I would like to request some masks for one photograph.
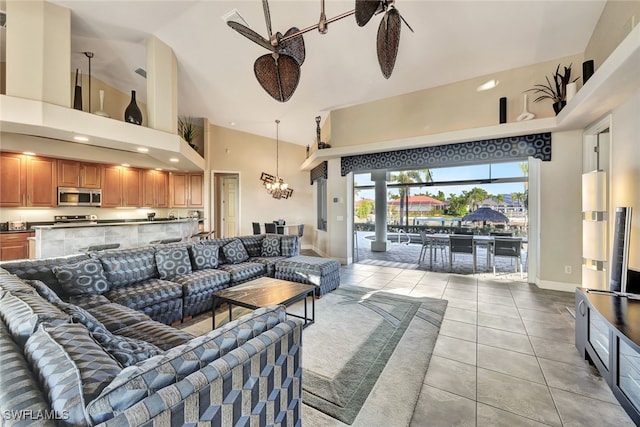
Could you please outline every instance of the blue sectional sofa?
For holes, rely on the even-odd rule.
[[[114,426],[207,424],[215,426],[250,425],[301,426],[301,346],[302,320],[288,319],[283,306],[262,308],[199,337],[155,321],[143,313],[107,300],[103,295],[74,298],[85,307],[64,301],[40,280],[23,280],[0,267],[0,406],[4,426],[97,425]]]
[[[34,420],[40,425],[176,425],[202,423],[215,426],[242,425],[301,426],[301,345],[302,321],[288,318],[283,306],[263,308],[199,337],[169,326],[212,308],[214,292],[266,275],[273,277],[282,274],[282,278],[317,285],[317,296],[339,287],[339,261],[329,259],[300,256],[298,236],[254,235],[244,237],[111,250],[54,258],[0,262],[0,408],[6,425],[32,425]]]
[[[42,281],[66,301],[83,306],[87,304],[117,303],[148,315],[154,320],[171,325],[213,308],[213,292],[267,275],[274,277],[276,262],[299,255],[299,238],[295,236],[271,235],[253,235],[234,238],[207,240],[195,243],[177,243],[128,249],[109,250],[63,257],[3,262],[0,267],[21,278]]]

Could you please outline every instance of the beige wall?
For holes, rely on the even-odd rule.
[[[44,1],[8,1],[6,5],[10,31],[6,31],[6,95],[46,102],[66,107],[71,106],[67,95],[69,87],[64,79],[70,68],[70,10]]]
[[[552,133],[552,161],[540,163],[540,243],[540,279],[542,287],[552,287],[557,283],[573,283],[577,286],[581,283],[582,243],[581,183],[582,165],[582,130]],[[571,267],[571,273],[565,273],[565,266]]]
[[[637,91],[631,99],[612,112],[612,134],[610,180],[611,178],[610,212],[614,212],[616,206],[632,206],[632,223],[629,258],[629,266],[640,271],[640,144],[639,140],[640,130],[640,91]]]
[[[619,1],[609,0],[606,5],[589,42],[585,51],[584,59],[593,59],[596,70],[628,34],[631,30],[640,20],[640,1]]]
[[[575,55],[525,67],[500,72],[438,87],[333,111],[331,115],[330,127],[331,135],[330,141],[333,147],[355,145],[433,134],[450,131],[494,125],[499,123],[499,98],[507,96],[507,122],[514,122],[523,109],[523,92],[538,84],[545,83],[545,77],[553,74],[558,64],[565,66],[573,65],[573,75],[580,76],[583,54]],[[529,111],[535,114],[536,118],[551,117],[554,115],[550,99],[534,104],[535,95],[529,92]],[[477,92],[476,88],[490,79],[497,79],[501,82],[495,89],[481,92]],[[581,78],[578,82],[578,90],[581,86]]]
[[[305,147],[281,141],[279,145],[279,173],[294,191],[293,195],[288,199],[275,199],[267,193],[259,179],[262,171],[276,175],[276,140],[225,128],[209,125],[208,157],[207,176],[211,170],[215,172],[237,172],[240,176],[240,235],[252,234],[251,222],[265,223],[283,217],[288,223],[305,224],[305,238],[315,226],[315,212],[313,208],[315,192],[309,181],[309,172],[300,171],[299,167],[305,159]]]

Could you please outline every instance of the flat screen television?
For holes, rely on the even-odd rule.
[[[610,266],[611,276],[610,274],[609,290],[616,292],[627,293],[629,242],[631,229],[631,219],[632,207],[617,207],[615,210],[613,239],[612,246],[612,254]]]

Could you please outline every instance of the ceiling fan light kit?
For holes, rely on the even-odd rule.
[[[399,47],[401,21],[413,32],[411,28],[401,15],[394,5],[395,0],[355,0],[355,9],[327,19],[325,11],[325,0],[321,0],[321,11],[318,23],[300,30],[296,27],[292,27],[283,35],[279,32],[273,33],[268,0],[262,0],[263,8],[268,35],[267,39],[250,28],[236,9],[222,17],[231,28],[248,39],[272,52],[261,56],[254,62],[254,73],[262,88],[274,99],[281,102],[285,102],[289,100],[297,88],[300,78],[301,68],[306,56],[303,34],[316,29],[322,34],[327,34],[329,24],[348,16],[355,15],[357,25],[362,27],[368,23],[375,14],[386,12],[379,26],[377,37],[377,52],[378,60],[383,76],[388,79],[391,75],[394,67]]]

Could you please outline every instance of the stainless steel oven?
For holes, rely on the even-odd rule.
[[[58,187],[58,206],[101,206],[101,189],[76,188],[68,187]]]

